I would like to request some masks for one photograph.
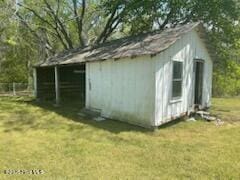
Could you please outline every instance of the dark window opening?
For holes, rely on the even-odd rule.
[[[173,71],[172,88],[172,99],[180,98],[182,95],[182,81],[183,67],[183,63],[178,61],[173,61]]]

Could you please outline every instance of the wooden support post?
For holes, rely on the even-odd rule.
[[[59,69],[56,65],[54,68],[55,74],[55,88],[56,102],[56,106],[59,106],[60,104],[60,93],[59,78]]]
[[[34,82],[33,86],[34,85],[33,89],[34,87],[34,91],[33,94],[34,92],[34,97],[37,98],[38,98],[37,91],[37,69],[35,68],[33,68],[33,84]]]

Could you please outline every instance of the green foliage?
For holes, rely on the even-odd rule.
[[[15,5],[14,1],[0,1],[0,18],[1,22],[0,31],[0,81],[13,81],[11,80],[25,81],[27,77],[31,77],[31,67],[35,62],[44,60],[48,57],[65,50],[69,50],[76,47],[82,48],[88,45],[94,45],[125,36],[134,35],[154,30],[161,30],[167,27],[173,27],[179,24],[185,24],[191,22],[200,21],[204,23],[211,43],[214,48],[215,55],[214,64],[214,95],[234,95],[239,94],[238,85],[227,88],[224,82],[228,80],[238,84],[237,74],[233,77],[232,72],[237,73],[236,69],[227,68],[232,61],[232,57],[234,54],[234,61],[240,63],[240,25],[238,24],[240,20],[240,4],[238,0],[143,0],[83,0],[21,0],[19,6]]]
[[[215,70],[213,80],[214,78],[213,89],[214,96],[236,96],[240,95],[240,64],[236,62],[232,61],[227,61],[225,65],[226,65],[226,69],[225,67],[224,70],[225,71]]]

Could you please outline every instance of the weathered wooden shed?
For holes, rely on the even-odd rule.
[[[37,98],[56,98],[56,103],[60,103],[61,99],[69,96],[83,102],[86,108],[91,110],[98,111],[102,117],[124,121],[146,127],[155,127],[170,121],[193,111],[196,106],[200,108],[205,108],[211,106],[212,72],[213,63],[211,59],[210,52],[203,27],[199,22],[167,29],[160,32],[147,33],[137,36],[124,38],[105,43],[95,47],[90,47],[80,50],[76,50],[53,57],[35,66],[35,86]]]

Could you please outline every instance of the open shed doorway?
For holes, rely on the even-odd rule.
[[[37,99],[45,101],[51,101],[56,102],[56,87],[58,87],[59,98],[62,105],[65,104],[77,104],[83,106],[85,105],[85,96],[86,92],[85,91],[86,86],[85,84],[86,82],[85,77],[86,79],[85,70],[85,64],[79,64],[77,65],[72,65],[58,66],[58,86],[56,86],[56,79],[55,68],[54,66],[48,67],[40,67],[36,68],[37,85],[36,89],[37,89],[36,93]]]
[[[196,60],[195,63],[195,97],[194,102],[195,100],[195,105],[199,106],[200,105],[201,107],[202,103],[203,89],[203,81],[204,65],[204,61],[202,60]]]
[[[61,66],[59,68],[59,74],[60,94],[60,98],[62,102],[79,103],[83,105],[85,104],[85,96],[86,92],[85,91],[86,86],[85,84],[86,82],[85,77],[86,79],[85,68],[85,64],[80,64],[82,65]]]
[[[36,68],[37,78],[37,99],[47,101],[54,101],[55,99],[55,80],[54,67],[39,67],[41,68]]]

